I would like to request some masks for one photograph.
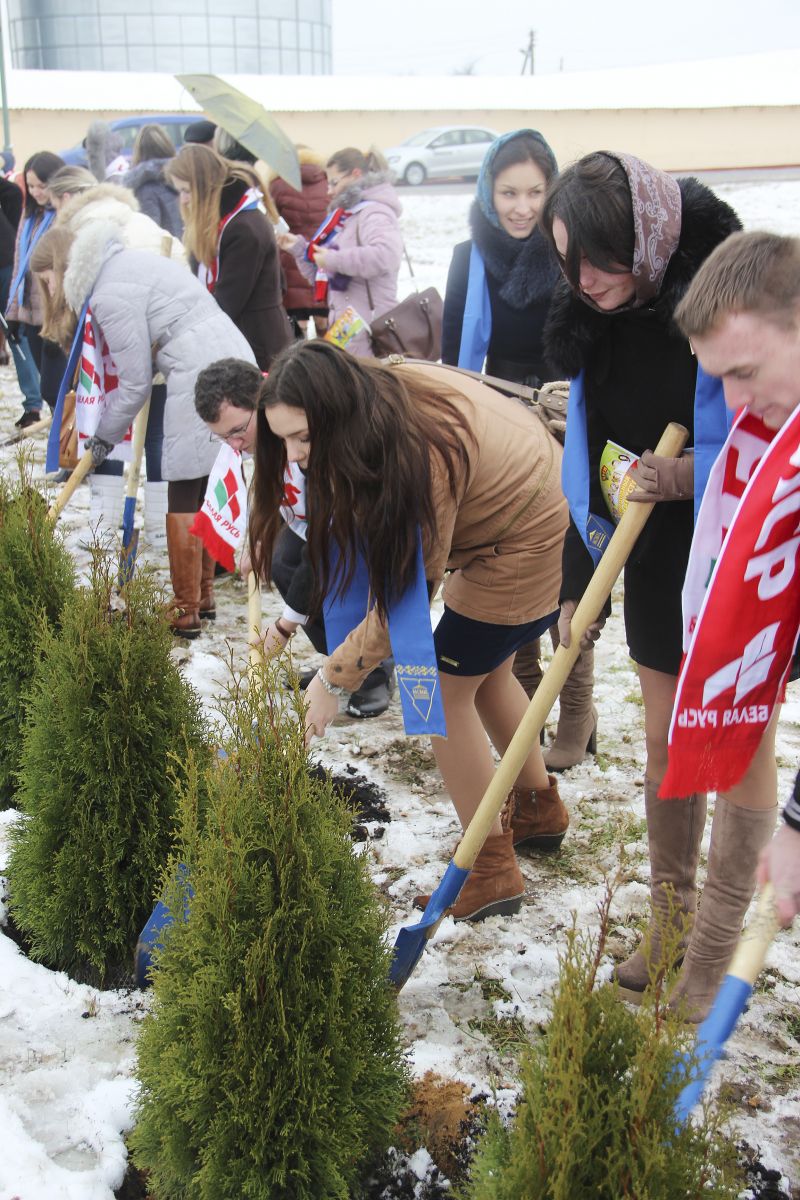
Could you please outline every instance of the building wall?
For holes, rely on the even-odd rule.
[[[15,68],[42,69],[280,74],[323,74],[331,72],[331,0],[137,0],[25,0],[7,0],[11,60]]]
[[[660,110],[612,110],[541,112],[497,111],[437,112],[276,112],[276,118],[291,139],[308,145],[327,155],[346,146],[387,148],[420,129],[440,124],[473,123],[503,132],[522,127],[537,127],[548,138],[562,166],[593,149],[622,150],[633,153],[662,168],[675,171],[800,165],[800,145],[797,134],[800,111],[797,107],[771,108]],[[92,119],[128,116],[130,112],[88,112],[33,110],[11,110],[12,143],[19,165],[36,150],[49,149],[57,152],[79,143]]]

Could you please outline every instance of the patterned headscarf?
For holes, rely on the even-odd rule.
[[[632,270],[635,287],[635,297],[631,305],[638,308],[649,302],[658,294],[671,258],[678,246],[681,229],[681,194],[677,182],[664,172],[633,156],[622,153],[608,152],[609,156],[619,162],[627,177],[631,194],[634,228],[634,250]]]

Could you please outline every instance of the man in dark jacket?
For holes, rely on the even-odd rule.
[[[23,206],[23,196],[20,187],[6,176],[6,172],[13,169],[14,161],[9,152],[5,152],[0,183],[0,311],[5,312],[12,278],[16,237]],[[42,403],[39,384],[39,374],[30,352],[26,353],[17,340],[17,322],[12,322],[9,329],[8,345],[14,360],[20,388],[24,396],[22,416],[14,423],[22,430],[40,419]],[[6,353],[2,361],[8,362]]]

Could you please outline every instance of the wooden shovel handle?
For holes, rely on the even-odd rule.
[[[49,510],[48,515],[50,521],[54,524],[78,487],[93,466],[93,460],[91,450],[86,450],[72,472],[69,479],[59,493],[55,501]]]
[[[548,715],[579,655],[581,638],[601,611],[623,567],[653,508],[653,503],[629,503],[612,537],[572,618],[570,647],[559,646],[532,699],[454,855],[455,866],[470,870],[479,852],[546,720]],[[688,430],[672,422],[666,429],[655,450],[656,455],[677,458],[688,440]]]
[[[261,601],[259,581],[255,573],[251,570],[248,575],[248,638],[250,646],[249,659],[250,667],[258,667],[263,661],[261,637]]]

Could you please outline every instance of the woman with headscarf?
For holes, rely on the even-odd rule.
[[[559,271],[553,251],[537,225],[548,185],[558,172],[556,158],[540,132],[526,128],[501,135],[489,149],[480,172],[476,197],[470,212],[471,239],[455,247],[448,277],[443,316],[442,361],[497,377],[535,387],[554,377],[544,357],[543,332]],[[561,692],[556,738],[544,755],[548,770],[560,771],[575,765],[595,746],[597,715],[592,702],[594,663],[593,648],[584,648]],[[539,639],[519,649],[513,670],[531,696],[541,678]],[[557,646],[557,630],[550,631]]]
[[[740,225],[734,211],[694,178],[678,180],[628,154],[593,153],[563,172],[547,197],[540,222],[560,259],[565,279],[557,288],[545,336],[546,355],[558,371],[572,378],[563,478],[572,516],[565,544],[559,625],[562,641],[569,645],[571,617],[601,553],[598,546],[609,533],[609,513],[600,488],[599,457],[610,440],[639,458],[634,500],[658,501],[625,566],[624,620],[630,654],[637,665],[644,706],[646,746],[645,800],[651,872],[652,924],[645,946],[615,969],[616,978],[629,997],[641,996],[661,965],[663,932],[670,923],[686,932],[696,910],[696,876],[706,815],[705,794],[658,799],[659,786],[666,770],[669,723],[682,652],[681,594],[693,530],[693,496],[702,489],[700,451],[704,440],[723,412],[721,394],[699,370],[689,343],[673,322],[674,311],[706,256]],[[727,965],[752,893],[758,852],[770,836],[775,818],[774,759],[766,736],[746,778],[726,795],[717,795],[704,899],[690,938],[684,931],[677,961],[684,963],[674,997],[683,1000],[690,1020],[703,1019]],[[697,451],[672,459],[653,456],[651,450],[670,421],[684,424]],[[595,641],[606,618],[602,615],[588,633]]]

